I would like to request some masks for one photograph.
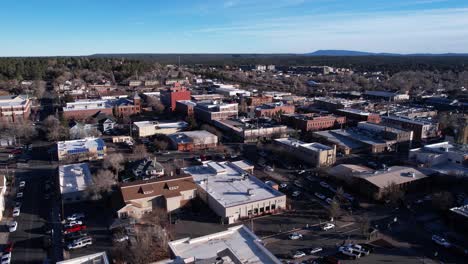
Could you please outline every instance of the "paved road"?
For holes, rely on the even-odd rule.
[[[21,199],[17,198],[18,201],[22,201],[21,212],[19,216],[15,219],[18,223],[17,231],[10,234],[10,241],[14,242],[15,246],[12,259],[14,263],[42,263],[47,256],[44,247],[44,226],[47,221],[48,209],[48,204],[43,197],[44,189],[43,178],[50,176],[53,171],[51,166],[32,169],[20,169],[16,171],[16,184],[20,179],[26,181],[26,186],[23,191],[24,195]]]

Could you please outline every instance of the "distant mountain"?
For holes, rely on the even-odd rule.
[[[376,53],[360,51],[342,50],[317,50],[317,51],[309,53],[304,54],[304,55],[309,56],[468,56],[468,53],[445,53],[441,54],[421,53],[409,54],[387,53]]]

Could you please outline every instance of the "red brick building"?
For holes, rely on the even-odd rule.
[[[141,99],[138,94],[135,93],[135,94],[131,101],[130,99],[124,98],[119,99],[115,102],[114,111],[115,116],[119,117],[128,116],[141,113]]]
[[[182,100],[180,100],[176,102],[176,107],[175,111],[178,113],[182,114],[182,115],[187,117],[190,116],[194,116],[194,108],[196,105],[196,103],[192,101]]]
[[[272,97],[262,96],[252,96],[250,97],[243,97],[242,100],[246,100],[245,101],[248,106],[259,106],[259,105],[271,103],[273,100],[273,98]]]
[[[347,109],[340,109],[336,110],[337,115],[345,116],[347,120],[348,123],[353,124],[357,124],[358,122],[365,121],[373,123],[380,123],[381,119],[380,115],[378,114],[368,112],[356,109],[352,109],[351,108]]]
[[[31,102],[26,96],[22,95],[9,95],[5,96],[0,96],[0,122],[15,122],[19,120],[25,120],[29,118],[31,111]]]
[[[191,98],[191,93],[186,87],[182,86],[178,83],[175,83],[173,87],[170,88],[165,91],[161,92],[161,101],[165,106],[170,108],[171,112],[176,110],[176,101],[181,100],[190,100]]]
[[[330,129],[334,128],[338,128],[346,122],[346,117],[333,115],[328,115],[306,114],[283,114],[281,118],[282,123],[290,126],[296,129],[299,129],[305,132],[308,131],[316,131]]]
[[[258,117],[273,117],[278,114],[293,114],[295,111],[295,106],[293,105],[288,105],[280,103],[272,103],[268,104],[263,104],[256,108],[255,111],[255,116]]]

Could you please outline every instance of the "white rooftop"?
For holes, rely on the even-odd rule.
[[[194,181],[209,194],[212,198],[220,203],[224,207],[231,207],[247,203],[269,199],[285,195],[280,192],[275,190],[254,176],[241,169],[236,165],[229,162],[208,162],[207,164],[198,166],[189,167],[184,169],[185,172],[193,176]]]
[[[61,141],[57,142],[58,152],[66,151],[70,153],[73,153],[73,151],[84,151],[101,147],[103,147],[105,144],[103,140],[99,138],[93,138],[92,137],[88,138],[75,140]]]
[[[78,191],[82,191],[92,184],[92,179],[90,171],[88,165],[85,163],[80,163],[76,164],[63,165],[59,167],[59,176],[61,193],[63,194],[76,192]]]
[[[282,263],[264,247],[258,237],[243,225],[232,227],[225,231],[220,232],[197,238],[186,238],[169,242],[169,246],[176,257],[175,263],[183,263],[183,260],[196,262],[203,260],[212,260],[211,263],[215,263],[216,258],[223,258],[227,263],[272,264]]]
[[[318,143],[315,142],[311,143],[306,143],[296,139],[292,138],[280,138],[274,140],[276,141],[285,145],[286,145],[297,148],[301,148],[312,151],[317,152],[329,150],[333,149],[332,148],[328,146]]]
[[[5,96],[0,96],[0,107],[15,107],[25,105],[27,102],[28,101],[27,96],[23,95],[7,95]]]

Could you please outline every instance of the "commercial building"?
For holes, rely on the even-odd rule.
[[[57,142],[57,150],[58,160],[61,161],[75,162],[77,161],[92,160],[103,159],[106,154],[106,147],[104,141],[100,138],[85,138],[85,139],[62,141]]]
[[[183,116],[187,117],[188,116],[194,116],[194,109],[197,104],[195,102],[188,100],[180,100],[176,102],[176,107],[175,111]]]
[[[348,124],[354,125],[358,123],[359,122],[365,121],[375,123],[380,123],[381,119],[380,115],[375,113],[371,113],[369,112],[351,108],[348,108],[344,109],[340,109],[336,110],[336,114],[337,114],[341,116],[345,116]]]
[[[366,91],[364,94],[366,98],[373,99],[378,99],[388,101],[392,101],[392,102],[409,100],[410,98],[408,94],[400,94],[395,92],[381,91]]]
[[[241,166],[228,162],[208,162],[207,164],[198,166],[190,167],[184,169],[185,173],[191,174],[198,186],[197,192],[200,198],[219,216],[224,223],[231,224],[239,220],[277,212],[286,208],[286,195],[282,194],[254,176],[246,172]]]
[[[196,197],[196,192],[197,186],[190,175],[179,175],[178,176],[166,177],[144,181],[136,181],[134,182],[121,184],[120,189],[122,200],[122,205],[117,212],[118,218],[123,219],[129,217],[139,219],[145,214],[151,212],[155,209],[163,209],[168,212],[172,212],[188,204],[193,199]]]
[[[416,141],[423,141],[435,137],[439,136],[438,123],[430,119],[418,118],[410,118],[399,116],[382,116],[382,123],[395,127],[413,131],[413,139]]]
[[[242,97],[241,100],[245,102],[247,106],[258,106],[264,104],[272,103],[273,102],[273,98],[269,96],[251,96],[249,97]]]
[[[188,123],[182,121],[172,122],[147,121],[140,121],[133,123],[135,129],[138,137],[147,137],[159,134],[169,135],[180,131],[184,129],[188,126]]]
[[[395,106],[391,105],[390,106],[386,105],[386,108],[391,108],[387,111],[392,115],[403,116],[409,118],[421,118],[436,117],[438,113],[438,111],[432,108],[414,107],[410,107],[399,104]]]
[[[191,97],[192,100],[196,102],[205,101],[212,101],[221,100],[225,97],[223,95],[219,94],[198,94],[196,95],[192,94]]]
[[[202,130],[196,131],[188,131],[175,133],[168,136],[172,144],[173,148],[179,151],[189,151],[214,148],[218,145],[218,137],[210,132]]]
[[[293,105],[287,105],[280,102],[276,103],[263,104],[255,108],[255,116],[258,117],[273,117],[277,115],[286,114],[293,114],[295,111],[295,106]]]
[[[113,105],[111,101],[107,100],[98,100],[84,99],[82,100],[78,100],[74,102],[68,102],[64,108],[63,106],[63,117],[67,119],[75,119],[82,120],[93,116],[99,114],[105,114],[111,116],[113,115]]]
[[[299,129],[304,132],[312,131],[316,131],[334,128],[338,128],[343,125],[346,121],[346,117],[339,116],[333,115],[326,115],[314,114],[285,114],[281,116],[281,122],[296,129]]]
[[[409,160],[416,163],[421,166],[432,169],[434,171],[444,174],[456,176],[468,176],[468,147],[465,145],[457,145],[446,142],[440,142],[442,143],[429,144],[421,148],[411,149],[409,152]]]
[[[358,107],[367,102],[364,100],[347,100],[342,98],[320,97],[318,98],[314,98],[314,104],[316,107],[324,109],[332,112],[339,109]],[[360,120],[363,121],[365,120]]]
[[[97,253],[82,256],[66,260],[63,260],[56,263],[58,264],[108,264],[112,263],[109,260],[105,251]]]
[[[390,140],[395,140],[399,143],[408,143],[412,142],[413,138],[413,132],[410,130],[405,130],[396,128],[382,124],[378,124],[369,122],[359,122],[357,126],[357,128],[373,132],[378,133],[382,138]]]
[[[169,88],[166,90],[161,92],[161,102],[172,111],[175,111],[176,107],[176,101],[181,100],[190,100],[191,98],[191,93],[187,88],[183,86],[178,83],[175,83],[173,87]]]
[[[81,202],[86,200],[86,191],[89,187],[93,185],[93,181],[88,165],[85,163],[80,163],[76,164],[72,164],[59,166],[58,170],[60,190],[62,197],[63,202],[66,203]]]
[[[8,95],[4,96],[0,96],[0,122],[15,122],[21,120],[26,120],[29,118],[31,111],[31,102],[26,95]]]
[[[233,141],[246,143],[249,142],[256,142],[261,140],[284,137],[288,135],[288,130],[287,126],[276,123],[270,120],[261,119],[260,117],[256,119],[237,119],[215,120],[212,124],[224,131],[226,136],[230,136]]]
[[[313,132],[313,136],[322,142],[326,142],[327,144],[331,144],[336,145],[338,151],[343,154],[348,155],[354,153],[358,153],[366,151],[367,149],[365,145],[359,141],[354,139],[348,135],[339,132],[345,130],[328,130],[326,131],[319,131]]]
[[[336,160],[336,146],[331,147],[318,143],[305,143],[299,140],[292,138],[281,138],[279,139],[275,139],[275,143],[280,147],[284,149],[301,160],[316,167],[324,167],[329,166],[334,164]]]
[[[249,96],[252,94],[248,91],[237,88],[237,86],[233,85],[223,84],[217,83],[212,84],[214,85],[216,93],[220,94],[226,97],[248,96]]]
[[[131,100],[126,98],[120,98],[118,99],[113,102],[114,108],[114,112],[115,116],[120,117],[133,115],[135,114],[139,114],[141,111],[141,100],[140,96],[136,93],[135,94]]]
[[[281,262],[271,253],[266,249],[259,238],[251,231],[243,225],[231,227],[224,231],[195,238],[185,238],[169,242],[169,248],[174,259],[168,263],[174,264],[197,263],[238,263],[261,264],[280,264]]]
[[[206,122],[210,123],[214,120],[221,120],[231,118],[237,118],[238,114],[238,103],[222,103],[214,102],[212,103],[198,103],[195,107],[195,117],[200,120]]]

